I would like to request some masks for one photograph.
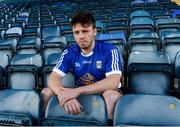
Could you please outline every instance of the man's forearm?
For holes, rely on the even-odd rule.
[[[49,78],[48,83],[48,87],[53,91],[55,95],[58,95],[60,93],[62,86],[63,88],[63,84],[61,84],[59,77],[60,79],[60,77],[53,73],[52,73]]]
[[[111,76],[110,76],[104,79],[99,81],[94,84],[86,86],[84,86],[76,88],[77,92],[80,94],[92,94],[101,93],[107,90],[113,89],[117,89],[120,82],[121,76],[116,74]]]

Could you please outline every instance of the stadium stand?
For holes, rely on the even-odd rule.
[[[177,5],[179,0],[105,0],[98,0],[2,0],[0,3],[0,125],[23,126],[89,126],[87,125],[96,126],[146,126],[180,126],[180,38],[180,6]],[[52,97],[48,105],[45,116],[41,116],[41,100],[40,93],[42,89],[47,86],[48,78],[63,51],[75,41],[70,23],[72,14],[77,11],[83,9],[88,10],[95,16],[98,33],[95,40],[106,41],[117,46],[122,56],[123,66],[122,89],[124,96],[117,102],[114,113],[114,118],[112,122],[107,119],[107,113],[104,100],[100,95],[82,95],[77,98],[82,104],[83,108],[81,113],[77,116],[66,113],[63,107],[60,107],[56,96]],[[64,87],[76,87],[73,74],[69,72],[63,80]]]

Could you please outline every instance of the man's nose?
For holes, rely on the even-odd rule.
[[[81,31],[79,34],[79,38],[84,38],[84,35]]]

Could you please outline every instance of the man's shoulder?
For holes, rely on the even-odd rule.
[[[109,42],[103,41],[97,41],[98,44],[102,51],[111,51],[112,49],[116,49],[116,46]]]
[[[79,48],[77,44],[75,43],[76,44],[71,44],[67,49],[68,52],[72,52],[73,53],[78,52]]]

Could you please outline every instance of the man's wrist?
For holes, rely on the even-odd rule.
[[[82,94],[82,90],[81,87],[77,87],[79,88],[75,88],[75,89],[78,94],[78,95]]]

